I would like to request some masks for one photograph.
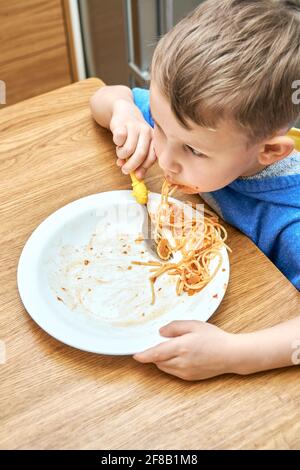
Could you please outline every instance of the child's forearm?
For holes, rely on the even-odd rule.
[[[105,86],[99,89],[92,97],[90,103],[92,114],[97,123],[106,128],[110,129],[110,124],[112,117],[113,112],[116,101],[121,100],[129,104],[134,106],[133,96],[131,90],[127,86],[119,85],[114,86]]]
[[[241,334],[235,335],[232,362],[234,364],[233,371],[243,375],[276,368],[299,364],[300,362],[300,316],[289,321],[282,323],[270,328],[251,333]]]

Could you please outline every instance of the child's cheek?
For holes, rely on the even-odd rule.
[[[157,138],[155,138],[155,133],[154,135],[153,142],[153,146],[155,154],[158,160],[158,164],[159,162],[159,157],[162,152],[163,146],[162,142]]]
[[[161,137],[160,139],[159,135],[157,131],[157,129],[155,126],[153,133],[153,141],[155,149],[159,149],[158,148],[160,145]]]

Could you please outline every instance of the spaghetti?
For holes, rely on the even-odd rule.
[[[162,261],[151,261],[147,262],[133,261],[134,265],[149,266],[151,274],[150,279],[152,295],[152,305],[155,301],[155,292],[154,285],[157,278],[166,273],[171,276],[177,276],[176,293],[180,296],[184,291],[189,295],[193,295],[203,289],[216,275],[222,264],[222,257],[221,250],[224,246],[228,251],[232,251],[225,243],[227,236],[226,230],[218,221],[218,216],[205,208],[203,214],[196,210],[194,204],[190,203],[182,208],[168,200],[178,188],[164,181],[161,193],[161,201],[155,214],[154,225],[155,223],[154,237],[157,247],[157,252]],[[210,261],[218,256],[218,263],[212,274],[209,269]],[[187,214],[185,207],[191,208],[191,214]],[[177,258],[180,253],[180,259],[172,263],[172,258]]]

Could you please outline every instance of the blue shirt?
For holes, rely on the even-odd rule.
[[[200,193],[203,199],[227,222],[236,227],[249,237],[292,283],[300,291],[300,153],[295,151],[284,159],[267,167],[256,175],[248,177],[240,177],[222,189],[207,193]],[[149,108],[149,90],[134,88],[132,92],[136,106],[141,110],[145,119],[153,128],[154,125]]]

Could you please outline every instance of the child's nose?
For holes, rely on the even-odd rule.
[[[165,150],[159,155],[157,155],[159,165],[163,171],[173,173],[178,175],[181,171],[181,165],[177,162],[174,159],[174,151],[173,153],[167,150]]]

